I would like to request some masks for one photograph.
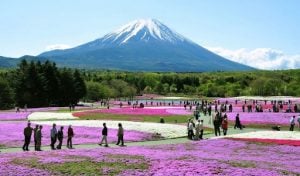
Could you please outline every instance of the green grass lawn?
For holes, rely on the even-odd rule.
[[[278,126],[275,124],[249,124],[245,125],[246,127],[247,128],[261,129],[272,130],[273,125],[274,126]],[[288,131],[290,127],[291,126],[284,125],[280,125],[281,129],[281,131]],[[299,129],[296,125],[294,129],[296,132]],[[234,126],[234,122],[230,122],[229,125]]]
[[[164,116],[160,116],[154,115],[156,116],[138,115],[122,115],[118,114],[100,113],[91,113],[87,115],[85,115],[80,117],[80,119],[89,120],[98,120],[103,119],[108,120],[121,120],[130,121],[149,122],[159,122],[161,117],[163,117],[165,121],[165,123],[175,123],[176,120],[178,124],[179,123],[186,123],[188,118],[192,117],[190,116],[192,115],[178,115]]]
[[[86,157],[74,158],[75,161],[71,161],[59,163],[47,163],[45,164],[41,162],[40,163],[38,158],[17,158],[13,159],[11,163],[14,164],[37,169],[45,170],[49,172],[53,175],[71,175],[75,176],[84,175],[98,176],[103,175],[118,175],[123,171],[129,169],[136,169],[143,170],[148,169],[149,165],[143,156],[121,155],[108,155],[106,157],[108,161],[103,161],[99,162],[95,161],[88,157]],[[124,162],[124,160],[129,160],[132,159],[139,160],[139,163],[134,163]],[[110,160],[111,157],[114,160]],[[72,159],[73,158],[67,158]]]
[[[74,111],[70,111],[69,108],[65,107],[61,107],[63,108],[59,108],[56,112],[62,113],[77,112],[89,110],[97,110],[103,108],[107,108],[105,107],[97,107],[83,108],[75,108],[75,110]]]

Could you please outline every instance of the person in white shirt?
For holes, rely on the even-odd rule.
[[[189,139],[193,139],[194,134],[193,131],[193,126],[194,128],[192,120],[190,119],[188,123],[188,137]]]
[[[295,116],[293,116],[292,118],[291,116],[290,123],[290,131],[293,131],[294,130],[295,122]]]

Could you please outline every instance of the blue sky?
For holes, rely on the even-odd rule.
[[[259,57],[268,57],[268,61],[281,56],[281,62],[285,62],[285,60],[294,58],[294,67],[300,66],[300,14],[300,1],[296,0],[251,0],[247,1],[235,0],[191,0],[187,1],[177,0],[111,0],[107,1],[95,0],[51,0],[46,1],[34,0],[29,1],[5,0],[0,2],[0,56],[18,57],[27,54],[36,55],[44,51],[51,46],[59,44],[72,47],[101,37],[105,34],[133,20],[143,18],[154,18],[159,20],[174,30],[201,45],[210,49],[219,54],[239,62],[246,62],[247,58],[237,58],[242,56],[250,58],[247,54],[262,52]],[[244,52],[239,55],[238,52]]]

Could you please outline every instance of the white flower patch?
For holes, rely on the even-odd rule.
[[[269,139],[273,139],[284,140],[282,139],[289,140],[300,140],[300,132],[294,131],[256,131],[258,132],[253,132],[245,133],[235,134],[226,136],[226,137],[237,138],[252,138]]]
[[[46,125],[51,125],[55,123],[59,126],[66,126],[70,125],[75,126],[96,127],[102,128],[103,127],[103,123],[106,123],[107,127],[110,128],[117,129],[118,127],[118,123],[122,123],[122,125],[125,131],[125,136],[126,134],[126,130],[132,130],[144,132],[149,133],[157,133],[161,134],[162,137],[169,138],[174,138],[186,136],[187,130],[186,126],[181,125],[169,124],[154,123],[142,122],[120,121],[102,120],[101,120],[65,120],[61,121],[42,121],[34,122],[34,123]]]
[[[154,106],[150,107],[144,107],[144,109],[184,109],[184,107],[172,106],[159,106],[157,107]]]
[[[33,113],[32,113],[28,116],[28,120],[34,121],[43,120],[63,120],[74,119],[78,119],[78,117],[75,117],[71,114],[73,113],[63,113],[47,112],[35,112]]]

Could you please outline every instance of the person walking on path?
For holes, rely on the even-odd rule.
[[[118,131],[117,135],[118,137],[118,141],[116,145],[119,145],[121,142],[121,146],[125,146],[124,143],[124,137],[123,139],[124,135],[124,130],[121,123],[119,123],[118,126]]]
[[[200,134],[199,138],[202,139],[203,139],[203,135],[204,129],[203,122],[205,121],[201,120],[200,121]]]
[[[219,136],[221,135],[220,130],[220,122],[218,118],[217,119],[217,115],[214,119],[213,123],[214,127],[215,135],[216,136],[220,135]]]
[[[37,141],[36,147],[36,151],[42,151],[41,148],[42,133],[42,130],[43,126],[41,125],[40,124],[39,128],[36,133],[36,143]]]
[[[240,121],[239,114],[237,114],[236,117],[235,122],[234,129],[239,128],[240,128],[241,131],[243,127],[242,126],[242,125]]]
[[[53,127],[50,132],[51,140],[51,149],[54,150],[55,150],[55,146],[54,148],[57,138],[57,132],[56,125],[54,122]]]
[[[193,127],[194,129],[194,125],[191,118],[188,123],[188,138],[192,140],[194,136]]]
[[[295,116],[293,116],[292,118],[291,116],[290,123],[290,129],[288,130],[293,131],[294,131],[295,121]]]
[[[200,134],[200,123],[201,123],[199,119],[198,122],[196,125],[195,129],[196,133],[195,131],[195,137],[194,138],[195,140],[199,140]]]
[[[297,121],[298,121],[298,126],[300,131],[300,116],[299,114]]]
[[[36,135],[38,128],[39,130],[39,125],[36,125],[33,131],[34,133],[34,141],[35,151],[37,151],[37,140]]]
[[[29,150],[28,148],[31,140],[31,136],[32,134],[33,128],[31,128],[31,124],[32,123],[28,122],[27,126],[24,130],[24,138],[25,138],[24,140],[23,151],[29,151]]]
[[[69,125],[68,130],[68,135],[67,144],[67,148],[72,149],[73,148],[72,145],[72,139],[74,135],[73,129],[71,125]]]
[[[63,128],[64,128],[62,125],[61,127],[57,134],[57,138],[59,142],[58,146],[57,144],[57,149],[61,149],[64,136],[63,132]]]
[[[223,135],[226,136],[227,134],[228,127],[228,123],[227,118],[224,118],[222,122]]]
[[[106,123],[103,123],[102,135],[102,139],[100,143],[98,144],[101,146],[104,140],[105,144],[105,147],[108,147],[107,137],[108,133],[108,130],[106,126]]]

